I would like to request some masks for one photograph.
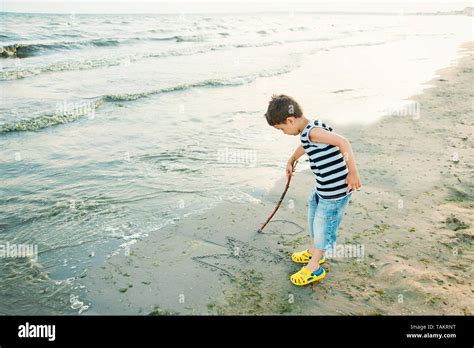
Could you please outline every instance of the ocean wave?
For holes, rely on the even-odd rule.
[[[67,50],[84,48],[89,47],[104,47],[117,46],[130,43],[137,41],[174,41],[178,43],[183,42],[204,42],[206,38],[202,35],[172,35],[174,36],[154,37],[142,37],[120,38],[108,38],[79,41],[63,41],[47,43],[17,43],[0,47],[0,57],[5,58],[26,58],[43,54],[49,51],[60,50]]]
[[[4,46],[0,48],[0,57],[5,58],[25,58],[30,57],[36,55],[39,51],[51,48],[53,46],[46,44],[14,44],[10,45]]]
[[[86,60],[74,61],[68,62],[56,63],[44,66],[12,70],[0,71],[0,81],[15,80],[50,72],[71,71],[75,71],[88,70],[102,67],[119,65],[129,63],[131,60],[123,59],[90,59]]]
[[[173,37],[176,41],[177,42],[200,42],[205,41],[205,39],[203,35],[192,35],[186,36],[182,35],[178,35]]]
[[[102,97],[106,102],[134,101],[140,99],[159,94],[185,90],[193,88],[206,87],[215,87],[226,86],[239,85],[243,83],[238,79],[224,80],[214,79],[188,84],[184,84],[145,92],[120,94],[106,95]]]
[[[320,38],[310,38],[294,39],[286,40],[280,41],[282,40],[276,40],[264,42],[261,42],[257,44],[251,44],[245,43],[231,45],[234,47],[239,48],[250,48],[254,47],[256,48],[260,47],[264,47],[276,45],[280,45],[297,43],[306,42],[312,42],[327,41],[331,39],[326,37],[322,37]]]
[[[89,70],[104,67],[127,65],[142,59],[151,58],[164,58],[174,56],[182,56],[198,54],[221,49],[223,45],[213,45],[208,47],[191,48],[171,50],[149,54],[138,54],[114,58],[108,58],[86,59],[81,60],[60,62],[48,65],[36,67],[11,70],[0,71],[0,81],[15,80],[38,75],[44,73],[66,71],[74,71]]]
[[[95,110],[105,103],[134,101],[156,95],[186,90],[194,88],[208,88],[243,85],[253,82],[258,78],[275,76],[287,73],[293,70],[297,66],[293,65],[271,70],[264,70],[254,74],[234,77],[227,79],[212,79],[162,88],[138,93],[111,94],[98,97],[91,102],[82,104],[74,104],[78,106],[73,110],[68,110],[51,114],[42,115],[34,118],[0,124],[0,134],[11,132],[26,131],[36,131],[53,126],[72,122],[91,114],[95,116]]]
[[[116,39],[93,39],[93,40],[65,42],[42,43],[30,44],[26,44],[18,43],[0,47],[0,57],[5,58],[26,58],[31,57],[45,53],[48,51],[61,50],[65,50],[79,48],[86,46],[99,47],[116,46],[120,44],[122,40]]]
[[[110,46],[117,46],[123,41],[127,41],[129,40],[111,39],[94,39],[96,40],[86,41],[85,42],[80,44],[81,45],[90,46],[90,45],[99,47]]]
[[[15,34],[10,34],[0,33],[0,39],[8,40],[12,39],[10,38]]]
[[[91,103],[85,103],[76,107],[74,110],[63,110],[65,111],[42,115],[34,118],[21,120],[13,122],[1,124],[0,127],[0,134],[9,132],[28,131],[35,131],[52,126],[72,122],[88,115],[94,115],[95,110],[102,105],[104,101],[99,99]]]
[[[110,102],[133,101],[155,95],[160,94],[185,90],[195,88],[215,87],[236,86],[250,83],[261,77],[269,77],[284,74],[290,72],[296,66],[285,66],[285,67],[272,70],[263,70],[255,74],[243,76],[240,76],[228,79],[211,79],[188,84],[183,84],[174,86],[145,92],[121,94],[107,95],[102,97],[105,102]]]
[[[305,31],[310,30],[310,28],[303,26],[297,26],[299,27],[294,27],[288,29],[291,31]]]
[[[329,39],[325,38],[317,38],[315,39],[292,40],[282,41],[275,41],[263,42],[255,44],[222,44],[193,47],[188,47],[185,49],[179,49],[168,50],[156,53],[144,54],[136,54],[132,56],[126,56],[114,58],[90,59],[66,62],[55,63],[50,65],[12,70],[8,70],[0,71],[0,81],[5,80],[15,80],[50,72],[85,70],[132,63],[141,59],[154,58],[163,58],[173,56],[182,56],[198,54],[229,49],[230,48],[256,48],[289,43],[311,41],[325,41]],[[151,40],[176,40],[177,36],[173,36],[168,38],[155,38]]]
[[[205,41],[205,36],[203,35],[172,35],[174,36],[159,37],[155,37],[145,38],[141,40],[160,41],[165,41],[186,42],[201,42]]]

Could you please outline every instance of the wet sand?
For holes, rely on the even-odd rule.
[[[106,260],[104,264],[92,267],[80,281],[86,288],[91,308],[82,314],[240,314],[383,315],[406,314],[472,314],[473,219],[472,213],[474,194],[472,177],[473,167],[473,54],[474,43],[462,46],[470,54],[458,61],[457,65],[441,70],[422,94],[411,98],[420,104],[420,117],[392,116],[370,126],[337,127],[336,131],[349,139],[352,143],[363,185],[361,190],[353,194],[339,231],[338,243],[363,246],[364,257],[334,257],[326,263],[327,277],[319,283],[303,287],[293,286],[288,278],[301,266],[291,263],[291,252],[308,247],[307,216],[307,200],[314,183],[313,174],[307,171],[297,172],[280,210],[262,234],[256,232],[277,201],[286,181],[283,177],[260,203],[248,204],[225,202],[200,216],[191,216],[149,236]]]

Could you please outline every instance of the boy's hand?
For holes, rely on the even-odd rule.
[[[359,190],[361,186],[361,183],[359,175],[357,171],[353,171],[355,172],[349,172],[349,173],[346,178],[347,187],[346,192],[347,193],[354,189]]]
[[[287,179],[289,176],[294,175],[293,170],[294,165],[295,161],[293,158],[290,158],[287,163],[286,170]]]

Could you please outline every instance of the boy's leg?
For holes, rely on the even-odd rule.
[[[315,216],[318,203],[318,196],[316,192],[314,188],[310,195],[308,203],[308,223],[309,235],[312,242],[314,239],[314,234],[313,223]]]
[[[313,240],[314,238],[314,234],[313,223],[319,199],[317,193],[315,187],[309,196],[308,201],[308,227],[310,239]],[[294,262],[303,263],[307,262],[307,254],[306,250],[312,254],[308,249],[302,251],[293,253],[292,255],[292,259]]]
[[[310,254],[312,254],[312,258],[308,264],[307,263],[306,268],[312,272],[318,269],[319,269],[320,266],[319,261],[323,255],[325,251],[324,250],[320,250],[313,247],[311,247],[308,249]]]
[[[306,268],[311,271],[316,271],[319,267],[319,261],[326,250],[331,249],[336,241],[337,234],[337,230],[340,224],[344,212],[352,193],[339,200],[327,200],[319,199],[319,203],[316,212],[313,223],[314,239],[314,246],[308,249],[313,256]]]
[[[325,200],[320,197],[318,203],[315,216],[313,221],[314,243],[314,247],[310,249],[313,253],[309,263],[299,271],[291,276],[290,279],[293,284],[299,286],[306,285],[321,280],[326,276],[326,272],[323,268],[319,266],[319,261],[325,250],[331,248],[336,239],[337,229],[341,220],[344,210],[348,203],[351,193],[345,197],[339,200]]]

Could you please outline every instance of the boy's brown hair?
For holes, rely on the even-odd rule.
[[[279,124],[286,123],[286,119],[291,116],[298,118],[303,115],[303,111],[298,102],[291,97],[283,94],[279,95],[274,94],[271,99],[269,103],[267,111],[265,114],[266,119],[269,125],[273,126]]]

